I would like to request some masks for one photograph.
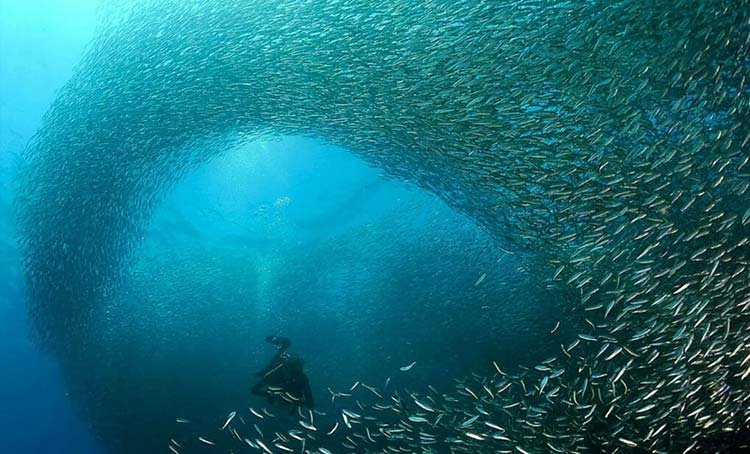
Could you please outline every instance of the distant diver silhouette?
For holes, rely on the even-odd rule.
[[[263,370],[254,374],[261,377],[253,387],[251,392],[256,395],[267,397],[269,403],[274,403],[280,400],[291,405],[313,408],[313,399],[309,381],[303,370],[304,362],[299,356],[287,354],[287,350],[292,343],[288,338],[277,336],[268,336],[265,341],[276,346],[277,350],[273,358]]]

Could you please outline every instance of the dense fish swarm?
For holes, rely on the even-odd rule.
[[[750,108],[750,3],[744,0],[718,1],[381,1],[165,1],[146,1],[105,23],[74,75],[57,98],[28,149],[19,200],[22,240],[36,321],[49,346],[64,345],[85,357],[86,333],[103,315],[93,303],[115,290],[121,268],[160,195],[187,171],[238,142],[269,135],[296,134],[313,136],[341,146],[435,193],[482,224],[532,265],[574,291],[569,303],[586,318],[588,329],[550,359],[518,375],[476,376],[447,396],[402,394],[380,406],[398,421],[352,424],[353,452],[413,451],[434,441],[458,452],[695,452],[737,449],[750,426]],[[285,450],[259,439],[251,442],[267,452]],[[321,446],[318,452],[340,452],[340,446]]]

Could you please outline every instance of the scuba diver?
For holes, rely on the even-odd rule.
[[[292,343],[288,338],[277,336],[268,336],[265,341],[276,346],[277,350],[273,358],[263,370],[254,375],[261,377],[251,390],[253,394],[267,397],[269,403],[273,404],[278,398],[294,406],[304,406],[313,409],[313,400],[309,381],[303,370],[304,362],[300,357],[288,354],[287,350]]]

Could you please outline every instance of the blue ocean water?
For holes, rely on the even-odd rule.
[[[69,1],[38,1],[0,3],[0,300],[0,402],[0,453],[46,453],[75,452],[97,454],[102,452],[87,424],[79,415],[67,392],[54,357],[42,350],[32,337],[20,260],[16,244],[14,218],[12,209],[13,183],[19,154],[39,124],[42,116],[54,98],[55,93],[69,77],[93,31],[96,2],[83,0]]]

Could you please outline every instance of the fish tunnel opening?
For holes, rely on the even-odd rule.
[[[233,149],[185,176],[163,197],[127,266],[120,291],[106,306],[106,320],[109,373],[127,382],[130,396],[110,396],[119,402],[140,395],[160,395],[151,388],[170,389],[170,396],[148,403],[155,413],[174,420],[174,411],[194,419],[224,412],[231,406],[254,402],[248,392],[254,372],[263,368],[274,352],[263,340],[267,335],[285,335],[293,340],[291,351],[302,356],[316,397],[324,409],[330,402],[328,389],[347,389],[357,380],[381,385],[390,378],[394,386],[422,389],[429,385],[439,389],[452,386],[453,380],[473,372],[489,373],[495,361],[511,372],[519,365],[531,367],[556,353],[567,325],[556,329],[564,296],[524,263],[467,216],[449,207],[438,197],[407,182],[392,179],[344,149],[303,137],[285,137],[271,141],[256,141]],[[416,360],[418,364],[406,373],[399,368]]]

